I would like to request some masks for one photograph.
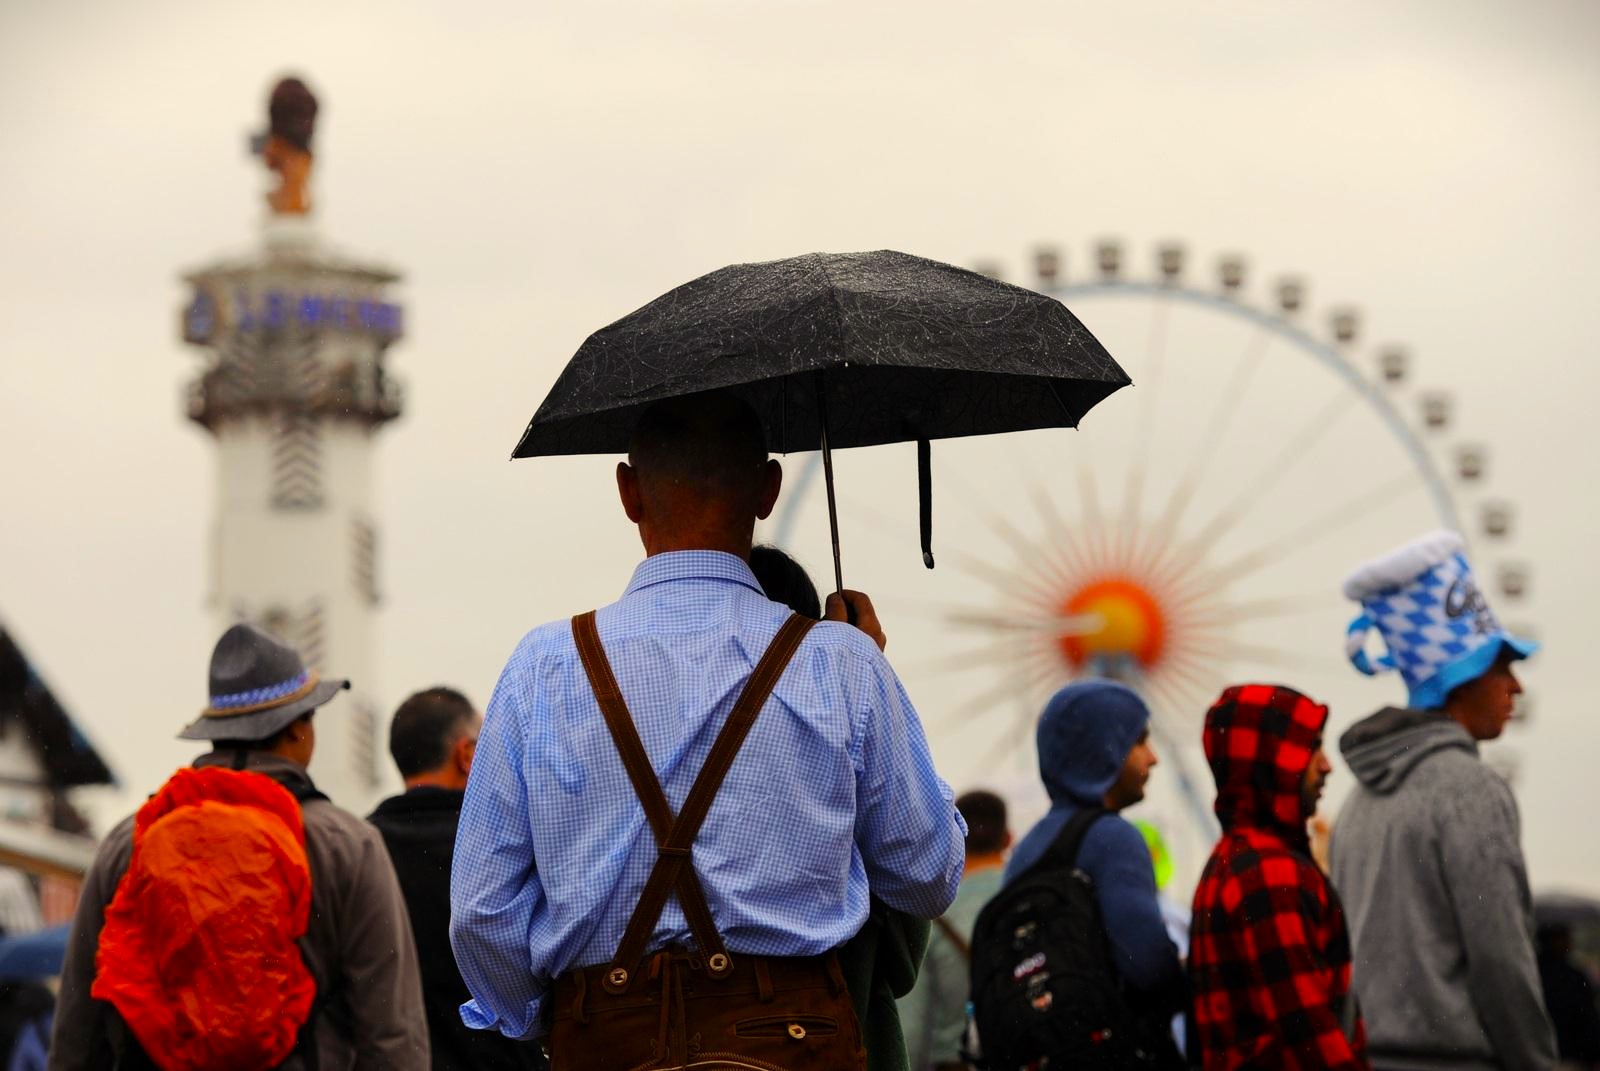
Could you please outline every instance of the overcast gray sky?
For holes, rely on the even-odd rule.
[[[517,433],[583,336],[672,285],[724,263],[811,251],[892,247],[963,263],[994,257],[1019,270],[1035,241],[1061,241],[1076,271],[1096,237],[1122,235],[1141,264],[1157,239],[1182,238],[1203,262],[1238,249],[1264,274],[1303,272],[1317,307],[1348,300],[1362,307],[1369,337],[1407,342],[1427,380],[1454,388],[1464,425],[1493,448],[1495,486],[1522,510],[1518,552],[1536,567],[1532,616],[1548,646],[1529,676],[1542,705],[1523,741],[1522,797],[1535,885],[1600,888],[1600,849],[1570,824],[1600,804],[1593,767],[1600,745],[1589,689],[1600,578],[1593,554],[1600,245],[1600,9],[1585,0],[1322,5],[1222,4],[682,2],[314,4],[55,3],[15,0],[0,9],[0,503],[0,611],[126,781],[100,818],[145,795],[189,750],[169,737],[199,704],[213,626],[202,604],[212,456],[206,434],[179,418],[179,394],[197,361],[176,339],[180,271],[252,243],[263,180],[243,149],[278,75],[301,72],[323,99],[314,190],[324,231],[342,247],[391,260],[405,270],[410,335],[390,361],[408,385],[408,413],[379,442],[384,604],[381,698],[447,680],[485,702],[501,662],[525,628],[615,597],[639,551],[614,504],[604,459],[507,463]],[[1335,566],[1383,548],[1345,546],[1297,580],[1303,588],[1336,584]],[[963,767],[967,749],[935,735],[935,749],[957,786],[983,774]],[[926,580],[929,601],[962,601],[959,573]],[[908,492],[864,466],[855,496]],[[1352,706],[1399,696],[1392,683],[1351,686]]]

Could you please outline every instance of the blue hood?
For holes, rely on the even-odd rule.
[[[1097,805],[1116,780],[1130,751],[1148,727],[1149,711],[1143,700],[1129,687],[1113,682],[1099,680],[1069,683],[1052,697],[1041,716],[1036,738],[1041,778],[1053,803],[1070,802],[1079,806]]]

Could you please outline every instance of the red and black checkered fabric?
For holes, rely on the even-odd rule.
[[[1348,1036],[1341,1021],[1350,997],[1351,950],[1343,912],[1334,889],[1309,855],[1301,787],[1319,745],[1328,710],[1291,689],[1264,684],[1229,688],[1208,713],[1204,733],[1205,749],[1218,785],[1217,813],[1224,831],[1202,875],[1194,898],[1189,967],[1202,1066],[1208,1071],[1249,1068],[1300,1069],[1367,1069],[1364,1029],[1357,1018]]]

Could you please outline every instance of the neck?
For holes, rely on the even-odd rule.
[[[406,790],[422,787],[428,787],[452,790],[464,790],[466,786],[466,778],[451,771],[435,770],[437,771],[427,771],[404,780],[404,786]]]
[[[694,550],[717,551],[731,554],[748,562],[753,542],[753,530],[746,530],[741,533],[730,533],[723,531],[677,531],[669,532],[653,531],[641,526],[641,537],[647,557],[665,553]]]
[[[1005,860],[1003,851],[985,853],[969,854],[966,859],[963,872],[964,876],[979,872],[1004,867]]]
[[[269,755],[292,762],[302,767],[306,767],[309,762],[309,756],[303,756],[301,749],[286,741],[270,748],[250,749],[251,754]]]

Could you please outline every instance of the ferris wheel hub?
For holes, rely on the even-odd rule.
[[[1131,659],[1146,671],[1160,661],[1166,641],[1166,616],[1156,598],[1143,586],[1132,580],[1117,577],[1093,581],[1073,592],[1062,606],[1067,617],[1097,619],[1097,627],[1063,635],[1058,640],[1062,654],[1075,671],[1091,663],[1118,657]]]

